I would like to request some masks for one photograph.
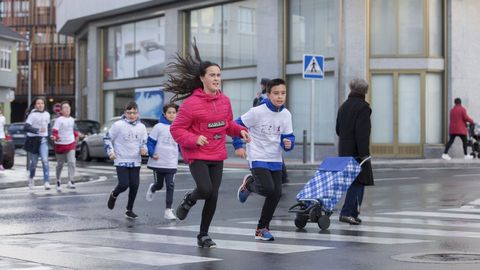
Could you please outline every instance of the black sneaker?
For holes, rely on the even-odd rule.
[[[125,213],[126,218],[131,219],[136,219],[138,218],[138,214],[137,216],[132,210],[127,210]]]
[[[214,248],[216,247],[216,243],[212,240],[210,236],[206,235],[204,236],[197,236],[197,243],[198,247],[203,248]]]
[[[113,194],[113,190],[110,194],[107,204],[108,208],[111,210],[114,208],[117,197],[116,198]]]
[[[189,210],[195,205],[196,201],[192,201],[189,199],[191,192],[187,192],[184,197],[183,201],[176,209],[176,215],[179,220],[184,220],[188,214]]]

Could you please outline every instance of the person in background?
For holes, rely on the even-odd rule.
[[[464,154],[464,159],[469,160],[473,158],[473,156],[467,154],[467,132],[466,123],[475,124],[472,118],[468,116],[466,109],[462,106],[462,102],[460,98],[455,98],[454,103],[454,107],[450,111],[449,137],[449,140],[445,147],[444,152],[441,157],[445,160],[451,160],[451,157],[447,154],[456,137],[460,137],[462,141],[463,150]]]
[[[4,114],[3,116],[3,111],[0,107],[0,171],[2,171],[4,170],[3,163],[3,147],[2,142],[5,138],[5,129],[4,131],[5,126],[5,122],[6,120]]]
[[[267,99],[267,95],[266,90],[267,85],[270,80],[267,78],[262,78],[260,84],[261,88],[260,92],[257,93],[256,96],[253,101],[253,107],[255,107],[261,104],[263,100]]]
[[[74,178],[76,163],[75,150],[76,152],[76,140],[78,137],[78,133],[75,129],[75,119],[71,117],[71,109],[70,105],[67,101],[61,102],[60,116],[55,119],[51,137],[54,142],[54,150],[57,162],[56,171],[56,187],[57,191],[61,191],[61,174],[65,161],[68,165],[68,179],[67,188],[74,189],[75,187]]]

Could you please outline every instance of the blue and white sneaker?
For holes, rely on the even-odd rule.
[[[248,197],[251,193],[252,192],[248,190],[247,186],[251,183],[253,183],[254,179],[252,175],[251,174],[247,174],[244,178],[242,183],[238,189],[237,193],[237,197],[238,199],[241,203],[245,203]]]
[[[269,231],[267,228],[258,229],[257,227],[255,235],[255,240],[270,241],[274,241],[274,237],[273,236]]]

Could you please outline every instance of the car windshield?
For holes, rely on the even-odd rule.
[[[10,128],[7,130],[13,131],[22,130],[24,129],[24,125],[23,123],[15,124],[17,123],[13,123],[8,127]]]
[[[81,132],[86,134],[91,133],[97,133],[100,129],[100,124],[96,122],[92,121],[76,121],[76,129]]]

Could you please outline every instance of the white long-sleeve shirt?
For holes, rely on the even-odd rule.
[[[27,136],[33,137],[38,136],[43,137],[47,137],[48,135],[48,126],[50,122],[50,115],[51,114],[46,111],[44,111],[40,112],[35,109],[30,112],[30,113],[27,118],[26,123],[30,125],[34,128],[39,130],[38,134],[36,133],[27,132]]]

